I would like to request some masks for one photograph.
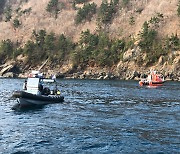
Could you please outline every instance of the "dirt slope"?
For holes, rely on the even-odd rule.
[[[74,24],[74,19],[77,11],[72,8],[71,0],[60,0],[65,3],[65,8],[58,14],[58,18],[56,19],[47,12],[46,9],[49,0],[28,0],[28,2],[23,2],[20,0],[9,0],[8,3],[12,5],[13,12],[13,16],[10,22],[5,22],[4,20],[0,21],[0,40],[10,39],[14,41],[25,42],[30,39],[31,39],[31,35],[33,30],[45,29],[49,32],[53,32],[57,34],[63,33],[71,37],[76,41],[79,37],[79,35],[83,30],[90,29],[92,32],[96,30],[97,26],[96,19],[96,15],[91,22],[87,22],[78,26]],[[148,20],[152,17],[159,13],[163,14],[164,18],[159,24],[158,30],[160,35],[166,36],[167,35],[171,35],[172,33],[176,33],[180,36],[180,19],[177,15],[177,8],[178,0],[131,0],[129,4],[125,7],[123,7],[122,0],[120,0],[119,12],[117,13],[115,18],[112,23],[108,26],[108,30],[111,36],[111,37],[115,37],[119,38],[123,37],[136,36],[141,29],[143,23]],[[13,26],[13,19],[18,16],[15,10],[20,7],[22,11],[26,9],[32,8],[32,12],[24,14],[18,18],[22,24],[19,28],[15,29]],[[101,0],[93,0],[97,5],[99,7],[101,3]],[[134,19],[134,25],[129,24],[132,15]],[[138,13],[138,10],[141,10],[141,13]]]

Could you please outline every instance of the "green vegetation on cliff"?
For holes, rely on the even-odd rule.
[[[88,30],[81,33],[81,37],[77,47],[76,46],[76,50],[74,52],[75,57],[74,58],[74,63],[75,61],[77,65],[80,64],[85,65],[90,64],[88,65],[93,65],[95,64],[101,66],[112,66],[112,65],[117,63],[120,59],[121,55],[125,50],[125,42],[126,41],[117,39],[118,40],[111,40],[107,34],[102,32],[101,32],[98,34],[91,34],[89,30]]]
[[[75,4],[82,4],[88,2],[88,0],[74,0]]]
[[[59,36],[55,36],[55,34],[54,33],[46,34],[48,33],[44,30],[41,30],[38,32],[33,31],[32,35],[33,35],[35,41],[28,41],[25,45],[23,49],[21,54],[28,56],[28,60],[30,63],[37,64],[40,62],[38,61],[42,61],[48,58],[52,61],[56,63],[60,63],[66,60],[67,60],[70,51],[74,50],[75,45],[70,39],[66,37],[62,34]]]
[[[84,4],[84,6],[78,10],[77,15],[75,21],[77,24],[81,23],[83,21],[87,21],[85,20],[90,21],[91,21],[91,19],[96,12],[96,7],[98,6],[94,3],[90,4]]]
[[[0,0],[0,15],[3,13],[6,1],[7,0]]]
[[[93,34],[88,30],[82,32],[79,42],[75,43],[69,38],[62,34],[58,36],[53,33],[47,33],[44,29],[37,32],[33,31],[32,35],[34,39],[34,41],[29,40],[24,46],[23,48],[19,46],[18,41],[15,45],[10,39],[1,42],[0,47],[0,52],[1,62],[9,59],[16,58],[20,54],[26,55],[28,57],[27,62],[28,62],[34,65],[38,64],[41,61],[43,61],[47,58],[56,64],[60,64],[68,60],[70,60],[75,67],[79,66],[84,67],[89,65],[94,66],[94,65],[101,66],[108,66],[110,67],[118,63],[122,58],[124,53],[128,48],[133,47],[133,40],[128,41],[123,39],[110,39],[107,32],[100,31],[99,33]],[[140,56],[138,62],[140,64],[145,63],[148,65],[155,63],[161,55],[166,56],[168,52],[172,51],[180,50],[180,40],[177,35],[173,35],[162,40],[157,39],[157,31],[150,28],[148,22],[145,22],[140,33],[140,38],[139,45],[141,49],[142,53],[146,55],[144,62]]]
[[[106,24],[111,22],[113,18],[115,13],[117,12],[118,8],[119,0],[111,0],[109,4],[107,0],[104,0],[101,5],[99,9],[98,16],[98,20],[103,23]]]
[[[16,29],[17,28],[22,24],[20,22],[16,17],[13,21],[13,25]]]
[[[4,13],[5,17],[5,22],[7,22],[11,20],[12,16],[12,10],[10,6],[9,6],[5,9]]]
[[[25,56],[28,63],[35,65],[41,61],[48,59],[56,64],[62,64],[68,61],[76,67],[80,65],[81,67],[90,66],[114,66],[121,60],[125,62],[134,60],[137,64],[147,66],[154,64],[159,60],[161,56],[166,60],[169,53],[180,50],[179,30],[177,29],[178,21],[177,13],[180,17],[180,3],[176,2],[171,2],[177,7],[174,12],[167,13],[160,9],[160,6],[164,6],[168,7],[169,2],[165,1],[157,3],[154,1],[144,3],[143,1],[117,0],[91,2],[88,0],[77,0],[60,2],[59,0],[48,0],[46,4],[43,0],[43,7],[35,7],[34,4],[40,5],[39,1],[34,2],[30,0],[25,5],[26,0],[13,2],[7,1],[5,6],[5,0],[0,2],[1,6],[0,11],[5,13],[0,16],[5,19],[0,24],[2,28],[1,37],[3,41],[0,44],[0,57],[1,63],[9,59],[15,58],[21,54]],[[156,12],[149,6],[154,6],[158,6]],[[173,26],[175,30],[170,29],[169,25]],[[48,13],[55,17],[55,19],[51,17]],[[176,19],[176,22],[170,22],[175,19]],[[138,57],[131,58],[135,55]],[[58,13],[62,10],[62,14]],[[165,8],[169,10],[173,9]],[[29,39],[29,41],[24,41]]]
[[[178,6],[177,13],[180,18],[180,2],[179,0]]]
[[[61,12],[61,10],[64,6],[64,4],[63,3],[58,1],[59,0],[50,0],[46,8],[46,12],[47,11],[55,16],[56,19],[59,12],[60,10]]]

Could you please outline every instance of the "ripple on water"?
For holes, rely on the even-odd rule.
[[[107,81],[85,80],[62,80],[58,81],[58,86],[65,97],[65,102],[60,104],[54,104],[45,106],[41,108],[22,111],[12,111],[11,108],[16,102],[15,100],[8,100],[13,90],[21,89],[21,86],[24,80],[18,79],[13,80],[9,79],[0,80],[4,85],[0,85],[0,133],[0,148],[3,153],[8,153],[12,154],[19,153],[41,153],[45,154],[61,152],[62,153],[180,153],[179,143],[180,131],[180,86],[180,82],[171,82],[164,86],[158,88],[152,89],[145,87],[139,87],[138,82],[130,81]]]

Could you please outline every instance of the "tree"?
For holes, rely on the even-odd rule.
[[[5,6],[6,0],[0,0],[0,16],[2,14]]]
[[[98,38],[99,36],[98,48],[103,49],[108,49],[110,43],[109,38],[110,37],[106,34],[108,33],[102,32],[100,34],[99,32]]]
[[[130,18],[129,24],[132,25],[136,24],[135,23],[135,19],[132,15]]]
[[[152,17],[151,18],[149,21],[149,23],[153,25],[154,27],[158,27],[159,25],[158,24],[162,21],[164,17],[163,14],[159,13],[157,13],[156,16]]]
[[[96,8],[97,6],[94,2],[91,4],[84,4],[84,6],[78,10],[77,15],[75,20],[77,24],[81,23],[81,22],[86,20],[90,21],[93,16],[96,12]]]
[[[13,53],[13,57],[14,59],[19,55],[23,53],[23,49],[21,47],[19,48],[14,49]]]
[[[74,0],[75,4],[82,4],[88,2],[88,0]]]
[[[58,41],[58,49],[63,51],[66,52],[67,52],[73,49],[74,48],[74,44],[71,40],[64,36],[66,35],[62,34],[61,34]]]
[[[130,0],[123,0],[123,5],[126,6],[128,5]]]
[[[64,6],[64,4],[59,2],[58,0],[50,0],[46,8],[46,12],[47,10],[50,14],[51,13],[55,15],[55,17],[56,19],[59,12]]]
[[[44,41],[44,48],[46,51],[47,52],[52,52],[55,48],[55,34],[53,33],[49,33],[51,34],[46,35]]]
[[[34,38],[35,36],[36,44],[38,44],[42,49],[43,47],[46,34],[46,31],[44,30],[40,30],[39,33],[36,33],[34,30],[33,33]]]
[[[96,50],[98,43],[99,40],[97,35],[95,34],[91,34],[89,30],[89,29],[81,33],[80,42],[79,40],[80,48],[82,52],[81,56],[83,57],[84,61],[88,62],[90,59],[94,59],[94,58],[96,55]]]
[[[140,39],[139,46],[144,50],[147,52],[151,51],[152,49],[152,47],[156,40],[157,33],[154,29],[150,29],[149,25],[147,21],[145,21],[143,25],[142,32],[140,32]]]
[[[180,37],[179,39],[177,34],[174,35],[173,33],[171,36],[166,39],[166,46],[168,49],[177,50],[175,51],[180,50]]]
[[[35,46],[34,42],[30,41],[27,41],[27,42],[24,47],[24,53],[29,56],[31,56],[32,55],[35,48]]]
[[[82,45],[81,46],[85,45],[83,46],[96,46],[98,43],[98,36],[94,34],[91,34],[88,28],[87,30],[81,33],[80,41],[78,42]]]
[[[178,6],[177,13],[180,18],[180,2],[179,0]]]
[[[7,22],[11,20],[12,16],[12,10],[10,6],[8,6],[5,10],[4,14],[5,12],[5,22]]]
[[[49,12],[57,11],[58,1],[59,0],[50,0],[47,6],[46,10]]]
[[[9,39],[5,40],[3,40],[1,44],[0,51],[1,54],[6,57],[9,58],[12,56],[13,52],[13,44],[11,40]]]
[[[126,44],[124,40],[118,40],[120,39],[116,40],[113,40],[111,43],[111,49],[110,47],[111,54],[109,58],[109,60],[110,58],[112,62],[110,63],[117,64],[115,63],[119,62],[120,59],[125,49]]]
[[[17,28],[22,24],[20,22],[16,17],[13,21],[13,25],[16,29]]]
[[[104,0],[101,5],[99,9],[98,16],[98,20],[103,23],[106,24],[110,22],[111,22],[112,18],[113,20],[113,15],[117,12],[118,8],[117,6],[118,6],[119,1],[117,0],[111,0],[109,4],[107,0]]]
[[[69,53],[71,53],[69,52],[73,50],[75,45],[74,44],[71,40],[64,36],[66,35],[62,34],[61,34],[58,39],[57,42],[57,47],[58,53],[57,53],[59,57],[57,58],[63,58],[61,57],[65,58],[63,57],[68,56]]]

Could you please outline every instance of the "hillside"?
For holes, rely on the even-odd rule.
[[[134,48],[136,53],[135,55],[131,49],[124,51],[123,55],[127,60],[120,61],[110,68],[113,71],[120,72],[116,70],[126,68],[126,70],[147,70],[151,68],[149,67],[156,68],[156,67],[160,70],[164,68],[170,70],[175,67],[176,75],[179,70],[178,66],[180,62],[179,57],[179,51],[176,51],[175,57],[172,59],[167,60],[168,64],[164,66],[165,61],[163,59],[163,65],[161,66],[158,64],[162,62],[162,58],[156,61],[158,62],[146,67],[146,65],[139,66],[132,58],[134,56],[139,56],[136,49],[138,49],[137,42],[139,42],[139,34],[142,29],[143,25],[146,21],[150,21],[155,22],[151,25],[158,33],[157,38],[162,39],[169,37],[173,34],[180,38],[180,18],[177,11],[178,7],[179,0],[160,0],[162,1],[154,0],[120,0],[118,4],[117,9],[115,13],[111,22],[102,26],[104,31],[108,34],[111,39],[122,39],[129,40],[133,39],[135,44]],[[82,31],[89,29],[92,34],[96,33],[99,28],[99,24],[97,21],[98,16],[97,13],[94,15],[90,21],[86,21],[79,24],[75,24],[75,19],[79,8],[83,8],[83,4],[75,4],[76,9],[73,8],[73,0],[59,0],[63,5],[62,9],[58,12],[57,17],[47,11],[47,7],[50,1],[51,0],[43,0],[39,1],[35,0],[6,0],[6,4],[2,2],[0,10],[1,15],[0,28],[0,41],[9,39],[14,42],[18,42],[22,47],[26,44],[28,40],[35,40],[32,36],[32,32],[35,31],[37,32],[43,29],[48,33],[54,32],[57,35],[63,34],[68,37],[72,39],[73,42],[79,42]],[[5,21],[6,19],[6,11],[8,7],[10,7],[11,13],[11,18],[9,21]],[[102,1],[98,0],[87,1],[92,4],[94,2],[97,6],[97,10],[100,8]],[[19,27],[15,27],[13,22],[16,18],[20,23]],[[171,51],[165,56],[172,56]],[[169,60],[174,61],[169,64]],[[162,15],[160,19],[158,15]],[[65,69],[68,70],[69,66]]]
[[[44,0],[40,1],[34,0],[28,0],[28,2],[23,2],[19,0],[9,0],[9,4],[11,4],[12,8],[12,20],[17,16],[16,9],[21,8],[21,11],[32,7],[32,11],[19,17],[19,19],[22,24],[18,29],[14,29],[12,21],[8,22],[0,21],[0,40],[11,39],[14,41],[18,40],[21,42],[25,42],[31,38],[32,31],[35,30],[45,29],[49,32],[53,31],[54,33],[59,34],[63,33],[71,37],[76,41],[78,39],[81,32],[89,28],[93,33],[97,27],[95,16],[91,22],[87,22],[84,24],[79,25],[75,25],[74,21],[77,10],[72,9],[72,1],[68,0],[61,0],[65,3],[65,8],[59,13],[57,19],[51,16],[46,10],[49,0]],[[119,9],[112,24],[108,25],[108,31],[112,37],[127,37],[137,35],[141,29],[144,22],[150,20],[150,18],[156,15],[156,13],[163,13],[164,18],[160,25],[158,29],[160,34],[164,36],[169,35],[176,32],[179,36],[180,34],[179,22],[180,20],[177,14],[177,10],[178,0],[163,0],[159,1],[155,0],[131,0],[127,6],[123,6],[123,4],[120,4]],[[134,25],[129,25],[130,17],[133,16],[135,21]],[[90,2],[96,2],[98,8],[102,2],[100,0],[95,0]],[[141,13],[138,13],[138,9],[142,11]]]

